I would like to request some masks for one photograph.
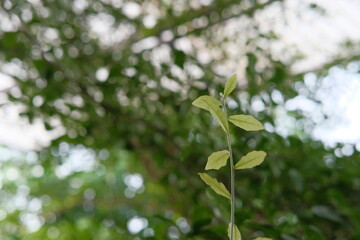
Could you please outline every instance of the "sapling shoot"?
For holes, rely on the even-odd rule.
[[[226,104],[227,97],[232,93],[236,86],[237,82],[237,78],[235,74],[227,80],[224,91],[221,95],[221,99],[219,100],[208,95],[201,96],[191,103],[197,107],[208,111],[225,132],[227,145],[227,150],[222,150],[212,153],[208,158],[205,168],[205,170],[217,170],[227,165],[228,159],[230,159],[230,193],[223,183],[205,173],[198,173],[201,179],[208,185],[218,194],[229,199],[230,200],[231,212],[230,222],[228,228],[228,235],[230,240],[241,240],[241,234],[238,228],[235,224],[235,171],[243,169],[252,168],[259,165],[264,161],[266,154],[264,151],[253,151],[243,156],[235,165],[234,162],[232,148],[231,137],[229,129],[229,122],[246,131],[258,131],[264,129],[263,125],[251,115],[236,115],[228,116]],[[254,240],[272,240],[268,238],[257,238]]]

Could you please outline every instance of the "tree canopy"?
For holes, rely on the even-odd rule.
[[[286,136],[275,130],[279,124],[278,110],[287,101],[306,91],[311,100],[311,90],[304,83],[304,75],[310,71],[297,71],[293,68],[303,58],[293,49],[281,49],[281,55],[273,50],[279,39],[265,15],[275,9],[281,9],[287,1],[273,0],[264,1],[256,0],[230,1],[226,0],[172,1],[163,0],[125,1],[118,0],[1,1],[0,16],[0,71],[14,79],[14,85],[2,91],[8,99],[3,105],[20,106],[22,116],[32,122],[41,119],[45,128],[56,136],[49,146],[30,152],[15,152],[3,147],[0,164],[4,177],[0,177],[0,239],[30,239],[226,239],[227,220],[230,213],[228,201],[206,189],[197,173],[204,169],[209,153],[225,149],[225,143],[217,137],[223,131],[208,115],[193,107],[191,103],[199,96],[209,94],[218,97],[231,73],[237,73],[240,80],[229,103],[230,115],[252,114],[266,126],[261,134],[230,129],[235,144],[240,147],[233,149],[236,156],[242,156],[253,150],[260,149],[267,152],[266,161],[255,171],[244,170],[237,176],[236,225],[240,227],[244,239],[266,236],[275,239],[291,240],[300,239],[360,239],[360,204],[359,153],[341,154],[341,144],[331,148],[312,138],[308,131],[316,124],[308,120],[301,110],[286,112],[295,122]],[[343,68],[360,58],[355,43],[346,42],[342,51],[311,71],[318,79],[322,79],[334,65]],[[301,3],[305,10],[321,14],[322,9],[315,4]],[[216,176],[228,187],[229,175],[220,169]],[[282,21],[281,16],[272,20]]]

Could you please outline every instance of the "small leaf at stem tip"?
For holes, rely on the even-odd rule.
[[[234,231],[233,236],[234,238],[232,239],[236,240],[240,240],[242,239],[241,234],[239,230],[235,224],[234,227]],[[231,224],[229,224],[228,229],[228,233],[229,239],[231,239],[231,235],[230,237],[231,231]]]
[[[230,194],[228,190],[226,188],[223,183],[218,182],[215,178],[210,177],[208,174],[204,173],[198,173],[201,179],[208,185],[218,194],[223,196],[229,199],[230,199]]]
[[[259,237],[255,239],[253,240],[272,240],[274,239],[263,237]]]
[[[196,100],[195,99],[192,103],[192,105],[193,105],[200,108],[207,110],[209,110],[209,106],[208,106],[207,102],[211,102],[215,105],[220,107],[222,105],[220,101],[210,96],[206,95],[198,97]]]
[[[266,152],[262,151],[253,151],[249,153],[241,158],[240,160],[235,166],[236,169],[245,169],[252,168],[261,164],[264,160],[266,156]]]
[[[234,75],[233,75],[227,80],[224,91],[224,97],[228,96],[235,88],[237,83],[237,77],[235,73]]]
[[[264,129],[263,125],[251,115],[234,115],[229,117],[229,121],[231,122],[238,127],[239,127],[247,131],[256,131]]]
[[[227,150],[223,150],[221,151],[215,152],[211,154],[208,158],[207,164],[206,165],[205,170],[215,169],[217,170],[226,165],[227,161],[228,157],[229,159],[230,154]]]

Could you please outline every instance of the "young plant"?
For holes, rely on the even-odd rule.
[[[260,122],[250,115],[235,115],[228,117],[226,105],[226,97],[235,89],[237,82],[237,78],[235,74],[228,79],[220,101],[210,96],[201,96],[191,103],[195,106],[208,111],[218,123],[224,131],[226,135],[228,150],[223,150],[212,153],[208,158],[205,170],[217,170],[226,165],[229,158],[230,158],[230,193],[223,183],[219,182],[214,178],[205,173],[198,173],[201,179],[215,191],[216,193],[229,199],[231,207],[231,216],[228,228],[228,235],[230,240],[241,240],[241,234],[235,223],[235,170],[238,170],[252,168],[259,165],[264,161],[266,154],[264,151],[252,151],[244,156],[234,165],[232,146],[229,128],[229,122],[247,131],[258,131],[263,129],[263,126]],[[254,240],[272,240],[268,238],[257,238]]]

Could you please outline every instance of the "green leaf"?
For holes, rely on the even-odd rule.
[[[241,234],[239,230],[235,224],[234,227],[234,233],[233,237],[235,237],[232,239],[236,240],[240,240],[242,239]],[[228,233],[229,239],[231,239],[231,235],[230,237],[231,231],[231,224],[229,224],[228,229]]]
[[[221,106],[221,102],[212,97],[208,96],[202,96],[198,98],[191,104],[198,107],[209,111],[214,118],[220,125],[227,134],[229,131],[228,121],[227,121],[225,113],[223,112],[219,106]]]
[[[263,125],[251,115],[234,115],[229,117],[229,121],[233,123],[235,125],[247,131],[256,131],[264,129]]]
[[[206,165],[205,170],[216,169],[216,170],[221,168],[221,167],[225,166],[230,155],[230,154],[227,150],[223,150],[221,151],[215,152],[211,154],[208,158],[207,164]]]
[[[209,104],[210,108],[210,110],[209,110],[211,114],[214,118],[220,125],[227,134],[229,131],[229,127],[227,119],[225,113],[218,107],[212,104]]]
[[[201,179],[208,185],[218,194],[223,196],[229,199],[230,199],[230,194],[228,190],[226,188],[223,183],[218,182],[215,178],[210,177],[208,174],[204,173],[198,173]]]
[[[219,107],[222,105],[220,101],[210,96],[206,95],[198,97],[196,100],[195,99],[192,103],[192,105],[193,105],[200,108],[207,110],[209,110],[208,102],[212,102],[215,105]]]
[[[235,166],[236,169],[245,169],[252,168],[259,165],[263,162],[266,155],[266,152],[262,151],[252,151],[240,159],[240,160]]]
[[[227,80],[224,91],[224,97],[228,96],[235,88],[237,83],[237,77],[235,73],[234,75],[233,75]]]
[[[259,237],[257,238],[253,240],[273,240],[270,238],[263,237]]]

